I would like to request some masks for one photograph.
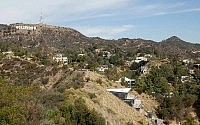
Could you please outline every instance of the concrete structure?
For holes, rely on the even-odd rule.
[[[134,102],[133,106],[137,111],[141,111],[140,110],[142,106],[142,101],[138,99],[135,99]]]
[[[108,89],[106,90],[110,92],[119,98],[121,99],[132,107],[134,107],[136,110],[140,111],[142,103],[141,100],[137,99],[136,100],[137,96],[134,96],[130,94],[130,92],[131,88],[118,88],[116,89]]]
[[[133,96],[129,93],[131,89],[132,88],[118,88],[114,89],[108,89],[106,90],[110,92],[119,98],[123,100],[129,99],[127,100],[131,99],[133,99],[137,98]]]
[[[158,125],[164,125],[164,122],[163,124],[164,120],[158,118],[154,118],[154,116],[151,120],[153,124]]]

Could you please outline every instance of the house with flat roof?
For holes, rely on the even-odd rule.
[[[106,90],[110,92],[119,98],[123,100],[128,99],[129,96],[130,98],[129,93],[131,89],[132,88],[118,88],[114,89],[108,89]]]
[[[133,87],[131,86],[135,85],[136,81],[135,79],[130,79],[126,77],[123,77],[121,78],[117,81],[114,82],[119,83],[125,82],[126,83],[128,87]]]
[[[133,107],[137,110],[140,111],[142,103],[141,100],[137,99],[137,96],[134,96],[130,94],[131,88],[118,88],[114,89],[107,89],[107,91],[111,92],[111,93],[121,99],[125,102],[132,107]]]

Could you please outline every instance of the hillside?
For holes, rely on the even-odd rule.
[[[160,125],[173,123],[188,124],[191,122],[198,123],[200,115],[200,110],[199,106],[200,102],[200,69],[200,53],[200,44],[195,44],[189,43],[175,36],[159,42],[149,40],[124,38],[116,40],[107,40],[96,37],[88,37],[73,29],[42,24],[25,24],[18,23],[9,25],[0,25],[0,94],[0,112],[0,124],[39,124],[43,125],[60,124],[75,125],[79,124],[96,125],[135,125],[148,124],[152,125],[156,124]],[[109,92],[107,89],[115,89]]]

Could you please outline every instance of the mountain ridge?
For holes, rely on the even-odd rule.
[[[3,29],[0,26],[0,39],[3,40],[9,40],[19,42],[24,46],[35,47],[39,45],[47,46],[55,48],[55,50],[69,50],[67,49],[78,50],[88,48],[92,46],[94,44],[103,44],[107,46],[114,46],[122,49],[125,51],[131,51],[135,52],[139,50],[144,49],[158,50],[162,52],[162,53],[166,53],[174,55],[180,55],[182,58],[190,56],[193,51],[199,51],[200,49],[200,44],[196,44],[187,42],[176,36],[173,36],[166,39],[160,42],[156,42],[152,40],[147,40],[139,38],[135,39],[126,38],[122,38],[117,40],[109,40],[103,39],[99,37],[88,37],[84,35],[78,31],[74,29],[70,28],[56,26],[43,24],[21,24],[15,23],[17,24],[9,24],[7,29],[4,27],[6,26],[2,24]],[[28,27],[32,26],[36,26],[37,28],[36,30],[18,29],[15,28],[17,26]],[[17,31],[13,33],[12,32],[12,26]],[[23,30],[27,30],[27,34],[26,32],[25,35]],[[6,29],[7,30],[5,32],[4,29]],[[8,32],[10,31],[11,33]]]

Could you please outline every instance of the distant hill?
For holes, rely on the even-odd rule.
[[[5,36],[0,37],[1,39],[6,40],[10,40],[14,41],[19,42],[24,46],[33,47],[35,47],[39,45],[48,46],[58,51],[67,50],[78,50],[88,48],[95,44],[106,46],[111,45],[109,46],[114,46],[120,48],[125,51],[131,51],[136,52],[139,50],[145,49],[154,50],[158,50],[163,53],[167,53],[167,54],[179,56],[182,58],[191,57],[193,51],[199,51],[200,49],[200,44],[194,44],[186,42],[175,36],[173,36],[161,42],[157,42],[150,40],[138,39],[134,39],[124,38],[116,40],[107,40],[96,37],[88,37],[73,29],[69,28],[60,27],[41,24],[34,24],[37,28],[37,30],[30,34],[16,33],[10,36]],[[30,24],[19,24],[25,26]],[[2,23],[1,27],[6,27]]]

